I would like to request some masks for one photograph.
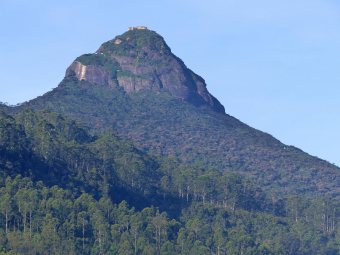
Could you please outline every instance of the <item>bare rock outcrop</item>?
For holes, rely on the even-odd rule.
[[[66,75],[73,75],[79,80],[85,80],[91,83],[101,85],[109,85],[116,84],[122,87],[127,94],[143,90],[162,91],[167,91],[173,96],[187,101],[195,105],[208,105],[216,111],[224,113],[224,108],[217,99],[208,92],[204,79],[199,76],[186,67],[183,61],[174,55],[162,37],[153,31],[143,27],[143,29],[137,27],[103,44],[93,56],[93,60],[85,63],[80,60],[74,61],[68,69]],[[87,57],[91,60],[91,55]]]
[[[90,83],[101,85],[107,85],[111,83],[110,81],[110,77],[109,72],[104,69],[103,67],[95,65],[87,65],[83,64],[78,61],[74,61],[71,65],[67,70],[66,72],[66,76],[75,75],[78,80],[85,80],[89,82]]]

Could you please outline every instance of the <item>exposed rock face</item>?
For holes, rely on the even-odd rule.
[[[79,80],[85,80],[91,83],[101,85],[106,85],[110,84],[110,76],[108,71],[107,71],[102,67],[95,65],[85,65],[81,63],[78,61],[74,61],[68,69],[67,68],[66,74],[67,76],[71,75],[75,75]]]
[[[87,55],[86,62],[78,58],[68,69],[66,75],[74,75],[80,80],[85,80],[91,83],[101,85],[108,85],[117,84],[123,88],[127,94],[144,90],[150,90],[157,91],[164,90],[169,92],[175,97],[180,98],[196,105],[207,105],[211,107],[216,111],[224,113],[224,107],[208,91],[204,79],[199,76],[186,67],[182,60],[175,56],[167,45],[162,37],[156,33],[145,28],[141,29],[132,29],[122,35],[115,38],[103,44],[94,55]]]

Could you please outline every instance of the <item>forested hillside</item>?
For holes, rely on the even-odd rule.
[[[17,106],[0,105],[0,255],[17,254],[37,255],[72,254],[97,255],[112,254],[123,255],[206,255],[340,255],[340,250],[340,172],[338,167],[308,154],[294,147],[285,145],[270,135],[250,127],[228,114],[216,98],[208,92],[204,79],[189,69],[171,50],[160,35],[143,27],[137,27],[101,45],[97,52],[80,56],[71,64],[59,86],[42,96]]]
[[[49,109],[79,121],[90,127],[95,133],[113,128],[119,137],[131,140],[135,146],[143,151],[168,157],[174,157],[185,163],[198,163],[207,168],[211,167],[228,172],[243,174],[267,189],[278,194],[304,194],[315,195],[326,194],[336,197],[340,197],[340,171],[338,167],[318,158],[311,156],[295,147],[286,145],[269,135],[246,125],[235,118],[224,113],[224,108],[208,91],[203,78],[194,73],[177,57],[173,54],[161,36],[149,29],[129,31],[103,44],[96,53],[83,55],[76,59],[66,71],[66,76],[57,88],[12,110],[29,108],[40,109]],[[221,73],[221,83],[224,78]]]
[[[55,113],[47,112],[24,111],[12,116],[2,113],[0,119],[0,243],[4,254],[272,254],[339,254],[339,204],[332,199],[322,198],[310,199],[300,195],[283,198],[265,192],[240,175],[228,173],[199,165],[189,166],[172,159],[154,157],[135,148],[130,142],[121,140],[110,129],[101,135],[91,135],[84,127]]]

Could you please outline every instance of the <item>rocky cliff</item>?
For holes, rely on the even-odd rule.
[[[171,50],[162,37],[155,32],[144,28],[140,29],[131,29],[125,33],[105,43],[93,54],[86,54],[76,59],[67,70],[66,76],[74,76],[79,80],[84,80],[96,85],[106,85],[110,86],[117,85],[123,88],[126,93],[128,94],[142,90],[165,91],[176,97],[184,100],[198,106],[203,105],[207,105],[218,112],[224,112],[224,107],[208,91],[204,79],[186,67],[184,63],[171,52]]]

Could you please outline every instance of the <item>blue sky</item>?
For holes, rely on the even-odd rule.
[[[0,101],[15,104],[32,99],[56,87],[63,77],[66,69],[75,58],[84,53],[94,52],[102,43],[124,32],[128,26],[145,25],[161,34],[175,53],[194,71],[205,78],[210,92],[216,96],[225,107],[227,113],[256,128],[271,134],[286,144],[297,146],[311,154],[340,165],[340,4],[339,0],[292,0],[280,1],[258,0],[212,0],[208,1],[178,0],[112,1],[114,0],[89,1],[1,0],[0,5]]]

